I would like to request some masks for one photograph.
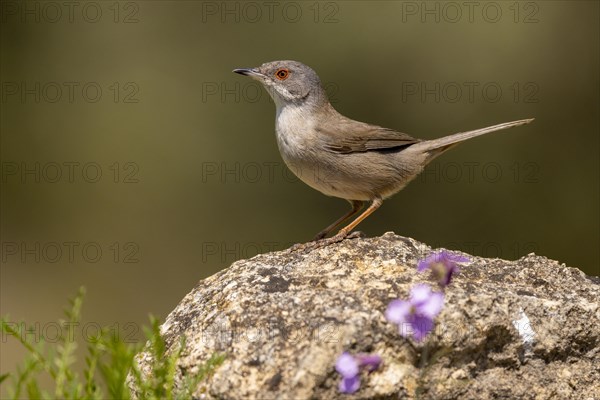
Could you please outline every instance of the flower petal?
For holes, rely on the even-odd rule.
[[[352,377],[346,378],[342,378],[340,382],[338,387],[340,392],[348,394],[356,392],[360,387],[360,377],[357,375]]]
[[[422,341],[433,328],[434,324],[432,319],[426,316],[422,315],[416,315],[412,325],[413,331],[413,336],[416,341]]]
[[[411,311],[411,303],[407,301],[397,299],[390,302],[386,310],[385,315],[386,319],[391,322],[396,324],[400,324],[406,321]]]
[[[380,356],[376,354],[359,354],[355,357],[358,359],[358,362],[361,367],[365,367],[368,371],[372,371],[378,368],[381,364],[382,360]]]
[[[420,272],[424,271],[425,269],[430,268],[432,264],[439,263],[443,264],[447,267],[455,263],[461,263],[470,262],[470,259],[467,257],[459,254],[455,254],[450,252],[446,250],[440,250],[440,251],[432,253],[423,259],[419,261],[417,268]]]
[[[435,318],[439,314],[443,307],[444,299],[443,293],[436,292],[432,292],[427,300],[419,305],[417,308],[417,314],[425,316],[431,319]]]
[[[429,298],[431,293],[431,287],[427,284],[418,284],[413,286],[410,293],[410,300],[409,300],[411,304],[418,307],[422,303],[426,302]]]
[[[431,256],[431,255],[423,259],[418,262],[417,269],[418,272],[422,272],[429,268],[431,263],[432,263]]]
[[[431,264],[443,262],[444,258],[445,251],[442,250],[442,251],[430,253],[428,256],[418,262],[417,270],[420,272],[424,271],[426,269],[431,267]]]
[[[459,254],[455,254],[448,252],[446,252],[445,258],[448,262],[457,263],[466,263],[470,262],[470,259],[466,256]]]
[[[336,371],[341,374],[345,378],[350,378],[358,375],[359,371],[359,365],[357,361],[353,356],[346,352],[344,352],[337,358],[335,366]]]

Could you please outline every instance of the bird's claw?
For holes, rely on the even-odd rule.
[[[289,248],[289,252],[304,251],[311,251],[320,248],[326,247],[333,244],[340,242],[346,239],[350,239],[361,238],[365,237],[365,233],[358,231],[350,233],[341,232],[329,238],[324,238],[315,240],[305,243],[298,243],[294,245]]]

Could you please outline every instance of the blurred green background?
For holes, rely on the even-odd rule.
[[[269,3],[170,1],[107,2],[1,2],[1,234],[2,248],[0,313],[38,325],[38,334],[52,335],[45,324],[61,316],[61,307],[81,284],[88,288],[81,336],[92,335],[99,324],[124,329],[129,340],[138,339],[149,312],[163,318],[199,280],[224,268],[233,261],[309,239],[348,209],[345,201],[324,196],[295,179],[281,162],[274,136],[274,105],[253,80],[230,73],[233,68],[254,66],[277,59],[296,59],[317,70],[336,108],[347,116],[428,138],[534,116],[532,125],[472,140],[439,158],[424,174],[359,226],[369,237],[391,231],[429,243],[485,256],[515,259],[533,251],[595,275],[599,275],[599,3],[586,1],[480,2],[468,7],[461,2],[273,2]],[[0,373],[13,370],[22,353],[15,343],[2,337]]]

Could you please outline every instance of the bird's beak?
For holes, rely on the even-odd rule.
[[[233,72],[236,73],[243,75],[248,76],[254,79],[263,79],[265,76],[261,73],[255,68],[240,68],[238,69],[234,69]]]

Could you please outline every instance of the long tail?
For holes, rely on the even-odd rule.
[[[468,139],[489,133],[514,127],[527,124],[533,121],[534,118],[510,122],[509,122],[466,132],[462,132],[436,139],[420,142],[409,147],[412,150],[416,150],[424,152],[430,152],[432,156],[436,156],[447,150],[457,144]]]

